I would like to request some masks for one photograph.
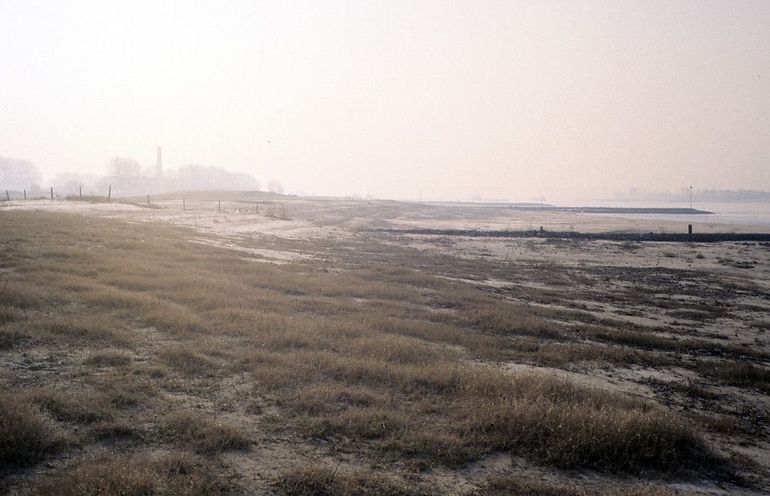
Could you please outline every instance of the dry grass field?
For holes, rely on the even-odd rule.
[[[770,385],[770,247],[759,243],[636,243],[518,239],[485,240],[372,232],[366,228],[445,222],[498,222],[501,212],[471,211],[386,202],[287,199],[237,194],[219,212],[217,202],[192,197],[181,212],[175,199],[158,200],[151,206],[64,202],[0,209],[0,491],[21,495],[277,494],[290,495],[584,495],[761,494],[770,489],[769,427]]]

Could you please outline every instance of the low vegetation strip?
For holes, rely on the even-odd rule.
[[[704,243],[727,242],[770,242],[770,233],[699,233],[637,232],[587,232],[535,230],[488,230],[466,229],[372,229],[371,232],[378,232],[390,234],[411,235],[450,236],[492,238],[532,238],[586,240],[598,240],[626,242],[695,242]]]

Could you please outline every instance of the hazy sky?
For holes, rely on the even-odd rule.
[[[166,168],[195,163],[251,173],[260,179],[279,178],[293,191],[321,194],[365,194],[401,198],[468,198],[471,194],[522,200],[542,195],[549,199],[604,197],[632,186],[654,189],[705,188],[770,188],[770,1],[608,1],[604,2],[426,1],[132,1],[0,0],[0,155],[30,159],[49,177],[66,170],[103,174],[110,156],[132,156],[148,167],[154,163],[156,145],[163,145]]]

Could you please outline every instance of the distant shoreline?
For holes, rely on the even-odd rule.
[[[541,206],[537,206],[513,206],[508,208],[513,210],[564,213],[608,214],[656,214],[679,215],[690,215],[694,214],[701,215],[710,215],[714,212],[690,208],[667,208],[645,207],[573,207]]]
[[[424,203],[445,206],[472,206],[495,207],[514,211],[535,212],[568,213],[601,214],[637,214],[696,215],[709,215],[714,212],[690,208],[668,207],[576,207],[558,206],[542,203],[516,203],[494,202],[483,203],[463,202],[426,202]]]

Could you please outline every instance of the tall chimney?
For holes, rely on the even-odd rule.
[[[162,150],[161,146],[157,146],[157,150],[156,171],[156,175],[159,177],[163,176],[162,175]]]

